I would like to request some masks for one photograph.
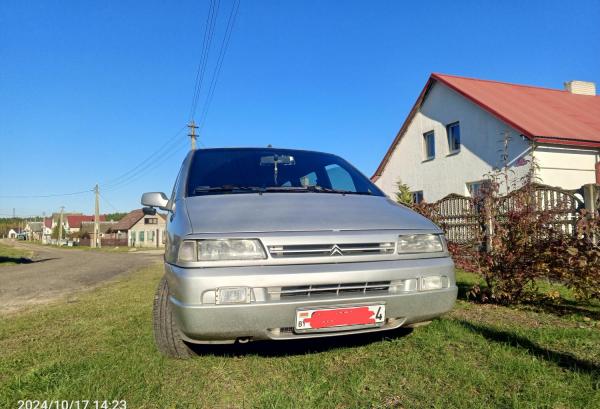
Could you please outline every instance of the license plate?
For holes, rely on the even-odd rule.
[[[341,329],[345,327],[376,327],[382,325],[385,320],[385,304],[380,304],[376,305],[339,307],[333,307],[314,309],[300,309],[296,311],[296,331],[311,331],[324,330],[332,328]]]

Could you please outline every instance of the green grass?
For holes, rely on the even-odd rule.
[[[4,244],[0,244],[0,266],[31,262],[30,258],[32,255],[31,251],[21,249]]]
[[[151,329],[151,308],[153,293],[161,274],[160,265],[137,272],[130,277],[70,300],[2,317],[0,324],[0,407],[13,408],[19,399],[126,399],[130,408],[185,408],[209,407],[304,408],[435,407],[600,408],[600,323],[586,316],[559,315],[542,311],[475,304],[459,301],[455,310],[428,326],[415,329],[412,333],[401,331],[386,335],[335,338],[326,341],[263,343],[203,348],[204,355],[187,361],[162,358],[154,348]]]

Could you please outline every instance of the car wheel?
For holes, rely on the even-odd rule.
[[[169,290],[167,280],[163,277],[159,284],[154,298],[153,311],[153,325],[155,342],[158,350],[165,356],[182,359],[186,359],[195,355],[194,351],[184,342],[174,320],[173,312],[169,300]]]

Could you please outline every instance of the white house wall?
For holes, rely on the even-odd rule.
[[[423,191],[425,201],[431,202],[436,201],[451,193],[467,194],[467,183],[481,180],[497,166],[502,165],[503,136],[507,131],[510,136],[508,152],[508,162],[514,161],[514,178],[519,178],[528,171],[528,165],[515,159],[525,152],[524,157],[528,158],[529,141],[523,139],[519,133],[461,95],[442,84],[434,83],[426,97],[419,112],[415,115],[391,156],[385,168],[376,183],[387,195],[393,197],[397,189],[396,182],[400,180],[408,185],[412,191]],[[460,121],[461,149],[458,154],[450,154],[447,140],[446,125]],[[433,160],[424,161],[423,134],[432,130],[435,132],[435,145],[436,155]]]
[[[585,184],[596,183],[595,169],[596,163],[600,161],[600,156],[598,150],[572,148],[548,145],[537,146],[534,152],[535,161],[538,168],[537,174],[541,182],[553,186],[558,186],[567,189],[577,189]]]

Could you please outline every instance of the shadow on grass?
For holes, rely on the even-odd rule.
[[[596,320],[600,320],[600,304],[593,305],[584,301],[578,301],[568,300],[563,298],[553,301],[540,297],[539,301],[525,301],[520,304],[530,310],[552,314],[556,316],[561,317],[580,314]],[[472,282],[457,280],[456,284],[458,288],[458,292],[457,299],[477,303],[473,298],[469,298],[468,294],[475,283]]]
[[[25,264],[38,263],[56,259],[55,257],[40,259],[32,259],[24,257],[14,257],[0,256],[0,264],[6,263],[17,264]]]
[[[341,336],[273,341],[262,341],[250,342],[245,344],[219,345],[189,345],[198,355],[233,356],[256,355],[264,357],[282,357],[298,355],[304,355],[310,353],[319,353],[339,348],[356,347],[367,345],[376,342],[404,337],[412,333],[412,328],[400,328],[393,330],[370,333],[347,335]]]
[[[462,320],[455,321],[472,332],[482,335],[488,340],[508,345],[512,347],[526,350],[530,354],[553,363],[565,369],[576,370],[600,376],[600,367],[592,362],[580,359],[568,353],[554,351],[540,346],[526,338],[510,332],[504,331],[481,325],[475,324]]]
[[[459,282],[458,280],[456,283],[458,290],[457,298],[461,300],[468,301],[469,301],[469,299],[467,295],[473,286],[471,283]]]
[[[528,303],[525,304],[528,308],[537,312],[546,312],[560,317],[573,315],[577,315],[577,314],[586,316],[595,320],[600,320],[600,306],[595,307],[586,305],[580,302],[571,301],[562,299],[559,304],[550,302]]]

